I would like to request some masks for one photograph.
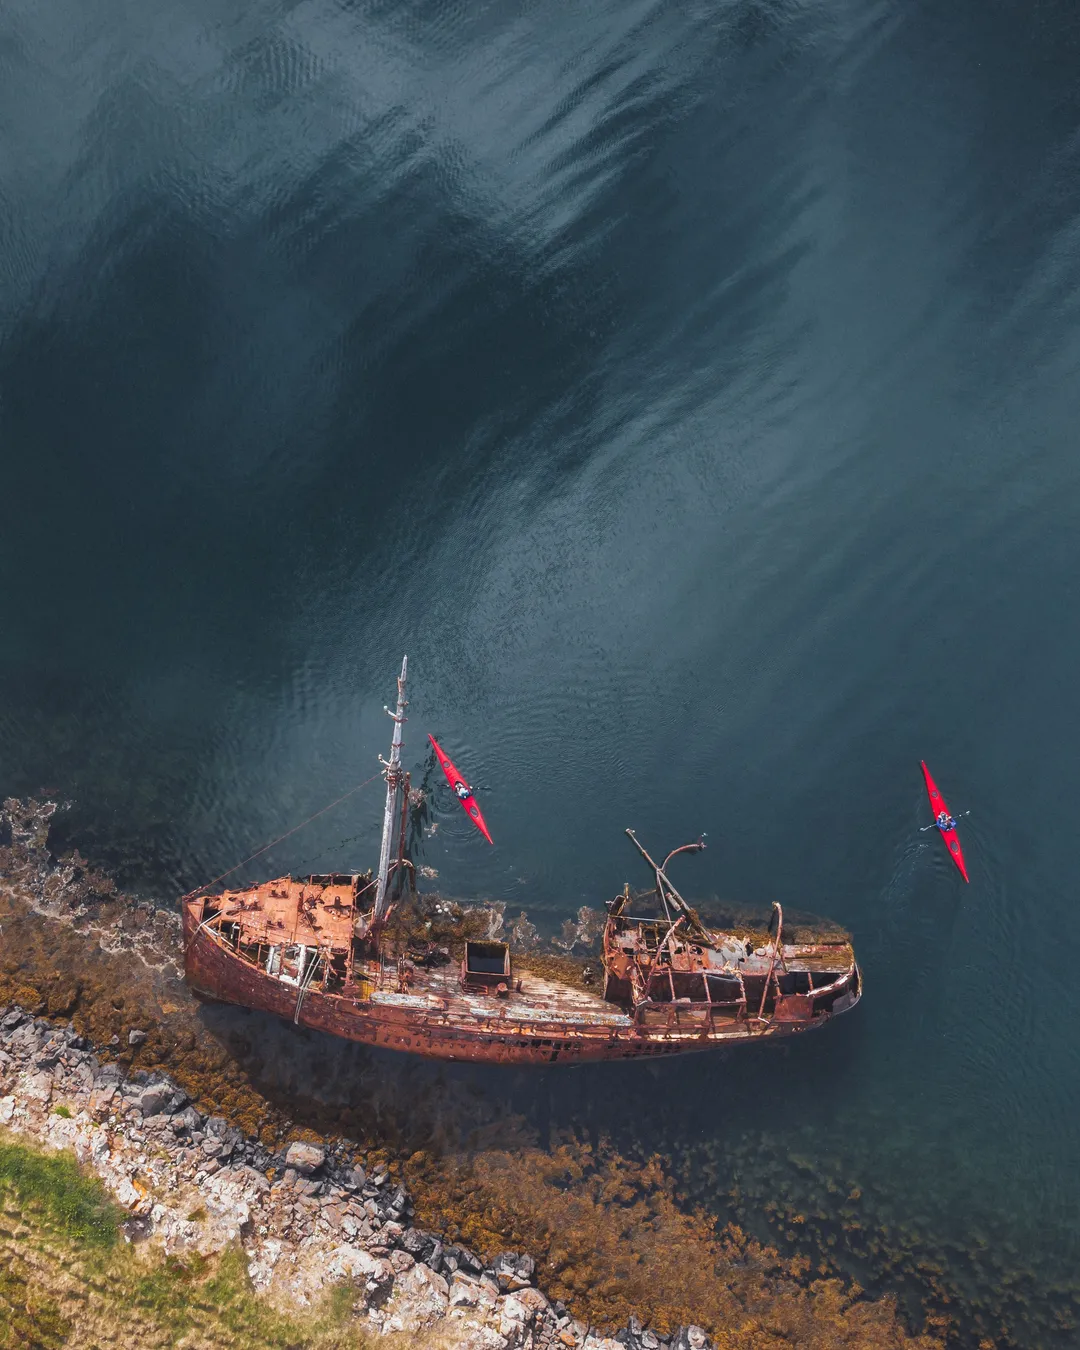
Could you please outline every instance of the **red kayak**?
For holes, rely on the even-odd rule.
[[[924,761],[920,762],[930,803],[935,822],[953,860],[964,878],[965,882],[970,882],[965,864],[954,820],[948,810],[947,806]],[[947,827],[943,829],[943,823],[947,823]]]
[[[476,827],[492,845],[493,843],[479,807],[466,781],[438,744],[434,737],[429,734],[429,738],[448,782],[458,798],[461,805]]]

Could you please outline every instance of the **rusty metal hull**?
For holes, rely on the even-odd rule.
[[[734,1019],[720,1024],[685,1018],[680,1010],[672,1008],[664,1025],[644,1025],[640,1018],[614,1009],[600,998],[537,979],[529,981],[532,997],[515,996],[504,1000],[463,996],[446,978],[434,975],[407,993],[375,992],[360,998],[355,992],[327,993],[314,988],[303,994],[241,958],[200,925],[192,905],[184,904],[185,965],[189,985],[201,996],[271,1013],[306,1027],[364,1044],[446,1060],[510,1064],[569,1064],[681,1054],[774,1036],[788,1036],[823,1025],[834,1013],[807,1020],[776,1018],[764,1024],[752,1019]],[[860,992],[857,974],[848,1006],[854,1006]]]

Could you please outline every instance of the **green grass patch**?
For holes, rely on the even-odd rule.
[[[72,1114],[70,1108],[62,1104],[55,1107],[53,1113],[58,1116],[65,1119],[72,1119]]]
[[[0,1132],[0,1350],[60,1350],[71,1343],[96,1344],[104,1328],[117,1344],[175,1345],[187,1339],[220,1350],[368,1350],[376,1341],[351,1315],[357,1291],[348,1285],[328,1290],[315,1306],[293,1315],[283,1314],[254,1292],[249,1279],[246,1256],[238,1244],[217,1255],[165,1255],[151,1245],[134,1248],[118,1240],[123,1210],[111,1201],[98,1179],[82,1171],[72,1153],[45,1153],[19,1142],[17,1137]],[[33,1251],[33,1263],[23,1258]]]
[[[108,1196],[99,1180],[83,1173],[73,1153],[43,1153],[0,1137],[0,1190],[15,1198],[18,1206],[79,1245],[108,1249],[116,1243],[122,1211]]]
[[[178,1341],[190,1331],[203,1332],[211,1325],[221,1345],[295,1350],[314,1345],[362,1347],[366,1339],[360,1329],[345,1329],[356,1294],[349,1286],[331,1290],[302,1321],[278,1312],[254,1293],[248,1275],[246,1258],[240,1246],[232,1246],[214,1260],[196,1255],[167,1257],[134,1280],[130,1302]]]

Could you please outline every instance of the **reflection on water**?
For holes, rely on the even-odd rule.
[[[503,899],[550,926],[635,876],[624,825],[661,849],[708,830],[710,851],[685,869],[688,894],[825,912],[853,930],[868,984],[860,1013],[786,1058],[760,1053],[675,1066],[610,1068],[631,1109],[612,1120],[605,1077],[484,1083],[524,1113],[668,1151],[691,1187],[754,1210],[768,1187],[802,1197],[813,1167],[852,1177],[897,1228],[916,1222],[945,1252],[1022,1249],[1048,1280],[1078,1258],[1076,913],[1069,890],[1078,726],[1073,689],[1077,495],[1077,31],[1070,8],[1048,2],[1037,18],[992,7],[766,3],[455,6],[267,2],[210,17],[158,0],[134,27],[102,3],[44,8],[15,0],[1,48],[0,431],[10,515],[0,541],[0,790],[53,789],[74,803],[61,829],[141,892],[169,898],[217,873],[368,776],[386,739],[385,703],[403,650],[414,673],[406,755],[420,773],[429,729],[482,792],[495,850],[437,796],[422,856],[447,891]],[[374,786],[262,858],[266,871],[369,864],[379,819]],[[962,822],[970,888],[926,835],[918,758],[925,757]],[[852,1261],[885,1260],[851,1238]]]

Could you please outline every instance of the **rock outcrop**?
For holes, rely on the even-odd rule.
[[[166,1075],[141,1071],[125,1074],[117,1064],[104,1062],[71,1026],[56,1026],[14,1007],[0,1010],[0,1125],[45,1145],[70,1151],[99,1175],[128,1215],[123,1229],[129,1240],[158,1242],[167,1252],[216,1252],[235,1242],[243,1248],[253,1286],[281,1306],[309,1306],[327,1285],[347,1283],[354,1291],[354,1313],[376,1332],[414,1334],[436,1327],[447,1344],[474,1350],[710,1350],[711,1342],[699,1327],[682,1327],[671,1337],[660,1337],[631,1318],[628,1326],[607,1338],[576,1320],[562,1304],[552,1305],[535,1283],[535,1262],[526,1254],[505,1252],[490,1264],[474,1252],[414,1226],[411,1198],[382,1162],[370,1166],[351,1142],[294,1140],[275,1154],[219,1116],[205,1116]]]

